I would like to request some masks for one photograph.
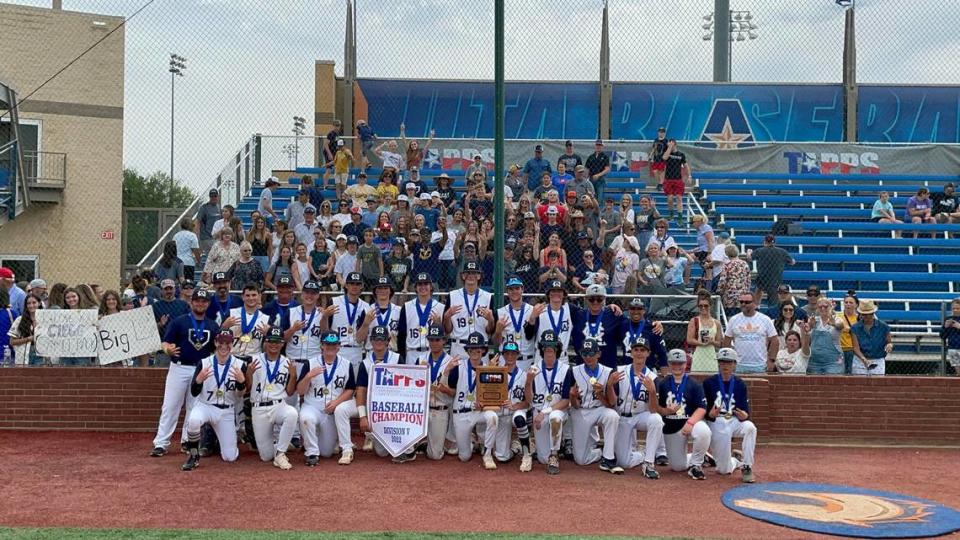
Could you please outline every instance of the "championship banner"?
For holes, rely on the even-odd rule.
[[[394,457],[408,452],[427,435],[429,388],[427,366],[411,366],[396,364],[374,364],[370,374],[367,398],[368,419],[373,436]]]
[[[97,355],[98,348],[97,327],[98,310],[44,309],[36,312],[36,351],[39,356],[48,357],[93,357]]]
[[[106,316],[99,321],[99,329],[97,333],[99,350],[99,364],[105,365],[157,351],[162,346],[152,307],[147,306]]]

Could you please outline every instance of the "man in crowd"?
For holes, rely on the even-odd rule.
[[[567,140],[565,143],[565,149],[564,153],[560,155],[557,161],[557,166],[562,162],[565,166],[567,171],[574,171],[577,167],[582,165],[582,160],[580,155],[574,152],[574,146],[572,140]]]
[[[537,144],[534,149],[534,157],[527,161],[523,170],[523,176],[527,183],[528,190],[532,191],[536,190],[538,184],[544,172],[552,174],[552,169],[549,161],[543,158],[543,145]]]
[[[768,299],[770,308],[772,307],[778,290],[783,281],[783,272],[786,265],[794,265],[795,261],[787,251],[775,245],[776,239],[774,235],[769,234],[764,237],[763,247],[756,249],[750,254],[750,258],[756,262],[757,275],[756,280],[756,299],[758,306],[765,294]],[[789,286],[786,291],[789,295]]]
[[[300,217],[300,221],[295,225],[288,223],[288,225],[294,232],[298,243],[302,243],[307,246],[312,246],[315,240],[313,235],[321,226],[315,221],[316,212],[316,208],[308,203],[303,209]],[[278,249],[275,245],[274,249]]]
[[[953,183],[947,183],[944,187],[942,192],[936,193],[932,195],[933,205],[932,213],[939,223],[960,223],[960,201],[955,192],[955,187]]]
[[[181,230],[174,234],[173,239],[177,247],[177,256],[183,264],[184,279],[191,280],[195,280],[195,270],[201,258],[199,239],[194,231],[195,227],[193,220],[185,217],[180,224]]]
[[[289,203],[284,212],[284,217],[288,228],[295,230],[298,224],[303,223],[305,210],[310,203],[309,198],[309,190],[302,186],[298,193],[297,199]]]
[[[683,214],[684,176],[690,178],[690,170],[684,153],[677,149],[677,143],[675,139],[670,139],[662,156],[664,166],[663,173],[663,190],[667,197],[667,212],[672,217],[681,218]]]
[[[275,177],[271,176],[266,181],[263,189],[261,192],[258,204],[258,211],[271,227],[275,221],[280,219],[273,207],[273,194],[278,188],[280,184],[279,180]]]
[[[209,200],[198,208],[196,223],[196,233],[199,239],[199,246],[203,253],[208,253],[214,242],[213,233],[213,229],[215,224],[220,218],[221,211],[220,207],[219,192],[217,189],[211,189],[208,194]]]
[[[738,358],[737,371],[741,373],[762,373],[775,370],[774,364],[779,350],[779,343],[776,330],[771,319],[756,310],[756,301],[752,293],[742,293],[739,298],[740,313],[730,318],[725,332],[724,347],[734,347]]]
[[[596,200],[603,200],[605,188],[606,176],[611,171],[609,156],[603,151],[604,147],[603,140],[598,138],[595,142],[595,150],[586,160],[585,165],[589,173],[589,178],[592,183],[596,193]]]

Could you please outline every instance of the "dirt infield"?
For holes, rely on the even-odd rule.
[[[6,502],[0,510],[0,525],[37,527],[204,528],[346,531],[470,531],[629,535],[719,538],[815,538],[810,534],[760,523],[722,508],[720,494],[739,483],[739,476],[721,477],[708,468],[706,481],[696,482],[681,474],[664,471],[661,481],[645,481],[636,470],[619,477],[563,461],[561,474],[550,478],[538,464],[528,475],[517,472],[517,463],[502,465],[498,471],[483,471],[478,457],[465,464],[448,457],[440,462],[417,461],[399,466],[359,451],[353,466],[339,466],[331,459],[310,470],[302,465],[302,454],[291,454],[295,469],[281,472],[244,449],[239,462],[230,465],[209,457],[190,474],[178,470],[184,456],[175,450],[165,458],[148,458],[151,436],[143,434],[0,432],[0,492]],[[960,486],[951,471],[958,450],[866,449],[806,447],[760,447],[755,469],[760,481],[799,481],[844,484],[905,493],[960,508]]]

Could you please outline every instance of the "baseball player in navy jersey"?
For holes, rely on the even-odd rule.
[[[298,374],[295,363],[279,353],[284,343],[282,330],[278,327],[268,330],[264,339],[264,351],[251,360],[247,367],[246,379],[249,381],[252,406],[252,423],[255,437],[258,442],[258,451],[262,461],[273,461],[274,466],[286,471],[292,467],[286,455],[298,421],[298,414],[294,407],[286,403],[285,399],[296,392]],[[279,435],[274,439],[274,428],[279,425]]]
[[[517,360],[517,365],[521,371],[525,372],[532,364],[536,355],[536,344],[535,339],[527,337],[524,327],[525,323],[533,320],[533,306],[523,300],[524,283],[518,276],[511,276],[506,283],[506,290],[508,303],[497,310],[497,320],[494,331],[493,342],[500,343],[515,342],[519,348],[519,356]]]
[[[495,325],[494,314],[490,308],[492,295],[488,292],[480,289],[479,285],[482,274],[479,263],[469,260],[464,266],[461,272],[461,277],[464,284],[462,288],[453,290],[449,294],[450,305],[443,316],[443,325],[451,341],[450,349],[451,355],[463,358],[466,354],[465,346],[470,335],[475,332],[483,336],[484,342],[488,341]]]
[[[268,315],[271,327],[280,327],[282,331],[286,332],[291,326],[290,310],[299,304],[293,297],[294,285],[292,278],[288,276],[282,276],[276,280],[277,293],[275,298],[261,308],[261,312]]]
[[[207,317],[220,323],[230,316],[230,310],[242,306],[242,302],[240,298],[229,293],[231,283],[227,272],[215,272],[212,277],[212,284],[216,293],[211,298],[206,315]]]
[[[624,354],[628,359],[627,366],[632,362],[632,344],[639,337],[643,337],[648,344],[647,367],[657,372],[662,376],[667,374],[666,349],[662,336],[663,330],[662,325],[659,321],[651,322],[646,316],[646,307],[641,297],[634,297],[628,305],[628,315],[621,320],[621,326],[618,333],[623,344]]]
[[[324,309],[321,321],[321,327],[324,331],[329,330],[336,332],[340,338],[341,348],[340,355],[348,360],[356,373],[363,355],[363,345],[367,336],[359,333],[367,312],[370,308],[369,304],[360,298],[363,282],[360,272],[352,272],[347,275],[344,286],[345,294],[333,298],[330,305]]]
[[[579,350],[587,340],[594,340],[600,351],[599,364],[615,370],[618,364],[617,348],[619,344],[617,332],[620,328],[623,315],[621,308],[615,304],[606,305],[606,288],[601,285],[591,285],[586,289],[585,300],[587,309],[571,308],[571,314],[574,330],[571,337],[571,347],[575,350]]]
[[[656,370],[646,367],[647,359],[650,353],[650,347],[644,336],[636,336],[630,346],[631,365],[621,366],[608,380],[606,391],[609,403],[615,404],[620,417],[616,440],[615,451],[617,462],[621,467],[632,468],[640,465],[644,476],[649,479],[658,479],[660,475],[655,468],[655,454],[662,440],[664,423],[662,418],[657,412]],[[645,445],[643,454],[636,450],[637,429],[646,431]]]
[[[521,451],[520,472],[529,472],[532,467],[532,462],[527,415],[529,403],[525,393],[527,371],[519,367],[520,347],[515,341],[508,341],[503,344],[500,355],[503,361],[503,365],[508,369],[508,399],[499,413],[495,441],[495,458],[501,462],[506,462],[513,458],[512,442],[513,428],[516,427]]]
[[[600,460],[600,469],[615,474],[623,474],[624,470],[616,463],[615,446],[619,417],[616,411],[608,407],[605,388],[613,369],[599,364],[600,346],[595,339],[586,339],[581,350],[581,357],[584,363],[572,368],[573,378],[573,385],[570,392],[571,410],[570,414],[573,431],[573,460],[579,465],[588,465]],[[602,426],[604,438],[602,451],[597,448],[597,426]]]
[[[450,415],[450,406],[453,400],[453,391],[442,382],[446,380],[447,372],[445,368],[451,357],[443,351],[447,340],[440,325],[430,325],[425,336],[429,344],[429,350],[426,356],[408,356],[403,362],[410,365],[424,365],[429,367],[430,385],[428,433],[426,444],[426,454],[429,459],[437,460],[441,459],[445,453],[444,446]],[[417,452],[413,450],[392,460],[396,463],[403,463],[415,459]]]
[[[659,402],[659,411],[664,417],[664,438],[670,468],[675,471],[687,470],[689,476],[695,480],[706,479],[702,469],[706,452],[710,446],[711,432],[703,420],[706,413],[706,401],[701,385],[685,372],[687,360],[686,353],[679,349],[673,349],[668,352],[668,365],[671,373],[660,381],[657,390]],[[693,454],[687,455],[687,441],[692,442]]]
[[[703,386],[706,399],[706,420],[711,432],[710,449],[716,464],[717,473],[729,474],[740,467],[743,483],[751,483],[755,481],[753,467],[757,430],[753,422],[749,420],[750,410],[747,388],[743,380],[734,375],[737,362],[737,352],[731,348],[722,348],[717,353],[719,373],[704,380]],[[732,452],[732,438],[742,438],[742,459],[737,459]]]
[[[216,354],[202,360],[197,364],[190,390],[195,400],[194,406],[186,418],[184,430],[187,434],[188,460],[180,467],[186,472],[198,467],[200,462],[199,447],[202,427],[207,424],[211,425],[219,441],[221,456],[224,461],[231,462],[236,460],[238,456],[234,408],[241,403],[245,387],[245,363],[232,357],[233,332],[224,328],[216,337]]]
[[[303,398],[303,404],[300,410],[300,428],[304,443],[305,463],[308,467],[316,466],[320,457],[328,458],[332,456],[336,448],[338,438],[334,412],[340,404],[354,399],[355,384],[351,364],[339,355],[340,348],[338,335],[328,331],[323,337],[322,352],[320,357],[312,356],[301,365],[297,391]]]
[[[415,298],[405,302],[400,311],[399,317],[397,350],[407,363],[414,364],[427,355],[430,348],[427,337],[428,328],[433,325],[441,325],[445,309],[445,305],[433,298],[433,282],[428,273],[418,273],[415,279]]]
[[[166,378],[163,402],[157,431],[150,457],[160,457],[166,454],[181,411],[185,403],[188,415],[192,408],[194,400],[190,388],[197,364],[212,353],[214,349],[214,338],[220,330],[214,321],[206,317],[210,299],[210,293],[202,289],[195,289],[191,301],[191,313],[179,316],[168,323],[161,347],[163,352],[172,358]],[[187,432],[183,430],[181,443],[187,442]]]
[[[374,285],[374,300],[367,311],[359,332],[362,336],[367,334],[370,326],[386,326],[390,332],[389,349],[398,353],[398,332],[401,308],[393,303],[393,282],[385,276],[377,279]],[[369,353],[372,349],[371,341],[367,340],[364,345],[364,354]]]
[[[570,389],[573,383],[573,376],[568,364],[560,362],[563,349],[555,334],[551,329],[541,335],[538,347],[542,361],[532,366],[528,371],[525,391],[525,395],[531,396],[531,404],[534,410],[533,422],[537,459],[542,464],[547,464],[547,474],[559,474],[559,453],[563,429],[567,419],[567,409],[569,405]]]
[[[499,416],[497,411],[481,409],[476,401],[477,368],[483,366],[488,348],[486,338],[478,332],[472,332],[464,344],[468,358],[464,362],[455,357],[447,363],[447,387],[455,391],[453,405],[453,419],[459,459],[464,462],[469,461],[473,451],[472,434],[481,423],[485,427],[484,434],[484,446],[482,458],[485,469],[492,470],[497,468],[492,452],[493,452]]]
[[[345,401],[336,407],[334,414],[341,451],[340,465],[349,465],[353,459],[353,446],[350,436],[350,418],[359,417],[360,430],[369,437],[369,425],[366,404],[369,377],[373,370],[373,365],[382,363],[391,364],[400,364],[400,358],[398,354],[388,349],[389,337],[389,328],[382,326],[376,326],[371,329],[370,334],[373,350],[362,358],[357,370],[356,385],[354,400]],[[374,441],[372,447],[381,458],[388,455],[386,448]]]
[[[539,303],[534,307],[530,318],[525,324],[526,337],[539,344],[546,332],[551,332],[558,343],[562,352],[559,361],[564,364],[568,363],[567,351],[570,343],[571,331],[573,327],[572,314],[573,309],[567,301],[567,294],[560,280],[551,280],[545,286],[547,303]],[[538,348],[534,364],[542,361]]]

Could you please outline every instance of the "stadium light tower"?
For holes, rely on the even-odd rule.
[[[299,144],[299,138],[304,135],[306,126],[304,117],[294,116],[293,118],[294,122],[294,126],[292,130],[295,136],[294,146],[295,144],[294,153],[294,169],[298,168]]]
[[[176,77],[183,77],[186,66],[186,58],[171,52],[168,71],[171,75],[171,112],[170,157],[170,191],[172,196],[174,185],[174,130],[175,108],[175,81]]]
[[[726,65],[727,69],[725,81],[719,81],[715,71],[715,82],[730,82],[732,78],[732,43],[735,41],[739,42],[758,39],[758,27],[751,12],[747,10],[729,10],[729,34],[727,42],[727,50]],[[702,28],[705,32],[701,39],[708,41],[715,38],[717,33],[722,32],[720,21],[715,21],[714,11],[702,17],[704,21]],[[714,63],[718,61],[715,47]]]

